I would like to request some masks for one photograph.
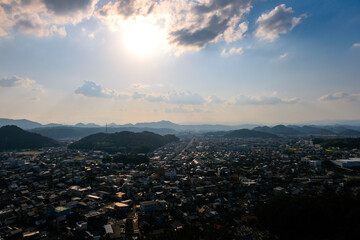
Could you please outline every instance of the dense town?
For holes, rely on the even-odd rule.
[[[24,152],[3,152],[0,156],[0,200],[0,239],[165,239],[173,233],[192,227],[192,235],[199,231],[214,236],[221,233],[222,239],[271,239],[271,232],[256,227],[250,223],[256,221],[255,210],[263,203],[278,195],[292,195],[321,194],[328,191],[340,194],[349,190],[346,185],[360,177],[358,167],[360,153],[359,149],[343,150],[336,148],[325,149],[308,138],[250,139],[222,138],[207,136],[192,136],[183,138],[178,142],[168,144],[148,154],[149,161],[135,165],[118,162],[103,161],[111,156],[105,152],[70,150],[65,146]],[[351,188],[351,194],[357,195],[360,188]]]

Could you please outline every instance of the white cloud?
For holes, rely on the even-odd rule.
[[[356,43],[355,42],[352,46],[353,48],[357,48],[360,47],[360,42]]]
[[[221,104],[227,101],[225,100],[220,98],[214,95],[207,98],[208,102],[208,103],[213,104]]]
[[[250,96],[242,95],[235,97],[231,102],[237,105],[269,105],[288,104],[293,104],[297,103],[301,100],[300,99],[295,97],[293,98],[282,98],[274,96],[275,95],[269,96]]]
[[[130,97],[126,94],[120,93],[115,90],[113,90],[105,88],[99,84],[94,83],[96,82],[88,81],[84,81],[83,85],[75,90],[75,94],[77,94],[82,95],[87,97],[106,98],[125,98]]]
[[[288,53],[284,53],[280,55],[279,58],[280,60],[285,58],[288,57]]]
[[[42,86],[35,81],[28,78],[22,78],[18,76],[14,75],[15,76],[8,77],[4,77],[0,78],[0,87],[9,88],[17,87],[29,89],[33,91],[44,92],[46,92],[45,91]]]
[[[33,35],[40,37],[46,37],[54,35],[64,36],[66,35],[65,24],[76,24],[80,22],[84,19],[92,16],[95,9],[95,6],[98,0],[60,0],[0,0],[0,36],[10,35],[13,31]]]
[[[150,86],[146,84],[135,83],[131,85],[131,88],[136,89],[145,89],[150,87]]]
[[[67,35],[66,31],[64,27],[58,27],[54,25],[49,26],[47,25],[36,16],[32,16],[32,19],[29,15],[29,18],[17,21],[16,26],[16,30],[22,33],[32,35],[39,37],[46,37],[54,35],[65,36]]]
[[[228,50],[224,49],[223,49],[221,53],[222,56],[240,55],[243,54],[243,48],[239,47],[241,48],[236,48],[234,47]]]
[[[319,98],[319,101],[351,101],[360,101],[360,94],[351,94],[342,92],[338,92],[336,93],[328,94],[323,96]]]
[[[103,86],[92,81],[84,81],[83,85],[75,90],[75,94],[79,94],[87,97],[108,98],[131,98],[137,100],[146,100],[150,102],[160,102],[169,104],[190,105],[200,105],[206,102],[204,98],[198,94],[189,92],[189,91],[185,92],[177,91],[171,91],[166,94],[160,95],[162,94],[147,94],[136,91],[132,93],[127,93],[116,91],[118,90],[104,88]]]
[[[165,100],[164,96],[158,95],[147,95],[146,98],[147,101],[152,102],[165,102]]]
[[[169,104],[190,105],[200,105],[206,102],[204,98],[198,94],[196,93],[192,93],[188,91],[187,92],[175,91],[171,91],[164,95],[154,95],[150,94],[145,97],[145,99],[151,102],[161,102]]]
[[[200,109],[188,109],[184,108],[181,106],[173,108],[172,109],[168,108],[165,109],[165,112],[168,113],[187,113],[202,112],[202,110]]]
[[[147,96],[145,95],[147,94],[142,94],[137,92],[134,92],[132,96],[133,99],[141,99]]]
[[[268,13],[263,13],[256,21],[258,26],[255,33],[255,36],[263,40],[267,40],[272,41],[278,38],[280,34],[285,34],[292,30],[296,25],[298,25],[305,16],[304,15],[297,17],[293,17],[293,11],[291,7],[287,8],[285,4],[281,4],[276,7]]]
[[[240,95],[232,98],[223,99],[213,95],[206,98],[197,93],[193,93],[189,91],[170,91],[165,94],[140,92],[136,91],[132,93],[126,92],[120,92],[116,90],[104,88],[104,87],[91,81],[85,81],[82,86],[75,90],[75,93],[88,97],[103,98],[126,99],[130,99],[143,101],[147,101],[151,103],[160,103],[179,106],[178,110],[184,106],[187,106],[186,111],[196,111],[193,107],[206,104],[213,104],[258,105],[267,105],[290,104],[298,103],[300,99],[295,97],[293,98],[281,98],[277,96],[277,92],[272,93],[271,95],[255,96]],[[174,112],[176,108],[168,110]]]
[[[171,45],[183,50],[190,49],[201,49],[210,43],[220,41],[233,42],[242,38],[248,29],[248,25],[243,16],[251,10],[251,0],[205,0],[195,1],[181,0],[177,1],[165,0],[159,1],[137,0],[124,0],[120,1],[107,3],[97,11],[96,16],[101,19],[112,29],[116,29],[120,22],[140,17],[153,18],[156,23],[166,30],[168,36],[167,40]]]
[[[204,103],[205,101],[203,97],[196,93],[192,93],[188,91],[186,92],[184,92],[170,91],[166,97],[165,100],[166,103],[173,104],[182,104],[199,105]]]

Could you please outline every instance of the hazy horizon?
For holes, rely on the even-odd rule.
[[[83,1],[31,0],[0,1],[0,117],[18,119],[27,119],[42,123],[57,123],[74,124],[79,122],[103,124],[113,122],[119,124],[167,120],[175,123],[210,124],[292,124],[309,122],[355,120],[360,119],[359,105],[360,101],[360,3],[356,1],[291,1],[219,0],[181,1],[159,0],[109,1],[87,0]]]
[[[52,122],[36,121],[32,119],[22,118],[15,119],[3,117],[0,117],[0,119],[19,120],[26,120],[42,124],[43,125],[54,124],[67,125],[86,124],[84,125],[90,124],[94,124],[105,127],[106,125],[117,124],[115,125],[137,124],[150,123],[169,122],[180,125],[220,125],[229,126],[252,125],[257,125],[261,126],[262,125],[266,126],[285,125],[315,125],[319,126],[334,125],[351,125],[355,126],[360,125],[360,119],[344,120],[321,120],[317,121],[295,122],[275,122],[271,123],[267,122],[179,122],[171,121],[164,119],[157,121],[150,121],[128,122],[114,122],[110,121],[102,123],[103,122],[90,122],[86,121],[74,122],[68,121],[70,122]]]

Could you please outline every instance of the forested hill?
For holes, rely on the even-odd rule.
[[[163,136],[150,132],[145,132],[137,133],[126,131],[115,133],[110,134],[104,133],[99,133],[88,136],[78,141],[73,143],[68,146],[69,149],[94,150],[99,150],[111,153],[119,152],[128,153],[146,153],[154,150],[159,147],[171,142],[177,141],[179,140],[176,136],[172,135],[167,135]]]
[[[60,143],[50,138],[42,136],[38,134],[29,132],[22,129],[16,126],[10,125],[12,126],[4,126],[0,128],[0,151],[8,150],[23,149],[31,149],[44,147],[48,147],[59,146]]]
[[[321,139],[317,138],[312,141],[316,144],[320,144],[324,147],[326,148],[333,147],[345,148],[349,149],[360,148],[360,138],[345,138],[327,139]]]

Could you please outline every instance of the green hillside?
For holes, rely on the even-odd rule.
[[[31,149],[35,148],[48,147],[59,146],[60,143],[50,138],[42,136],[38,134],[29,132],[22,129],[16,126],[5,126],[0,128],[0,151],[8,150],[23,149]]]
[[[312,141],[316,144],[322,144],[320,145],[326,148],[332,147],[347,148],[349,149],[360,148],[360,138],[338,138],[336,139],[315,139]]]
[[[99,133],[88,136],[78,141],[73,143],[68,146],[69,149],[94,150],[99,150],[111,153],[119,152],[128,153],[146,153],[152,151],[157,148],[171,142],[177,141],[179,140],[176,136],[172,135],[167,135],[163,136],[150,132],[144,132],[138,133],[123,131],[124,132],[112,133],[114,134]]]

